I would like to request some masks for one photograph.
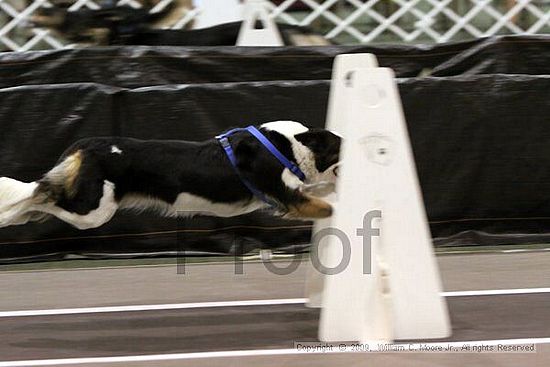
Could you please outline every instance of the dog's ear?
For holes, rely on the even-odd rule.
[[[340,147],[341,138],[335,134],[330,131],[323,129],[309,129],[308,131],[295,135],[295,138],[314,152],[320,152],[329,149],[333,150]]]
[[[316,167],[319,172],[323,172],[328,168],[339,161],[339,155],[341,142],[341,138],[337,135],[327,130],[321,129],[311,129],[305,132],[295,135],[296,140],[303,144],[313,152],[315,159]]]

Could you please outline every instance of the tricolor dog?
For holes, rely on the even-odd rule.
[[[276,121],[253,127],[232,130],[215,138],[201,142],[154,140],[141,140],[119,137],[102,137],[79,140],[64,152],[54,167],[37,181],[26,183],[5,177],[0,178],[0,227],[25,223],[54,216],[80,229],[98,227],[110,220],[118,209],[152,210],[163,216],[184,216],[203,214],[224,217],[235,216],[270,207],[277,214],[286,218],[309,219],[328,217],[332,212],[331,205],[318,197],[314,197],[303,190],[304,185],[335,181],[339,159],[340,137],[324,129],[309,129],[299,123],[291,121]]]

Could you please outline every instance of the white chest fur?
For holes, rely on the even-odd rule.
[[[257,200],[236,202],[232,203],[215,203],[207,199],[188,193],[179,193],[177,198],[173,204],[154,198],[130,194],[123,197],[120,203],[120,209],[130,209],[140,212],[151,210],[161,215],[179,217],[179,216],[186,217],[202,214],[223,217],[230,217],[248,213],[265,207],[265,204]]]

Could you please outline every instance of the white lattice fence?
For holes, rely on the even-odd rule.
[[[285,0],[269,4],[271,15],[279,21],[297,25],[308,26],[319,31],[329,39],[345,44],[380,42],[443,42],[502,34],[527,34],[550,33],[550,0]],[[48,0],[0,0],[0,49],[22,51],[37,48],[58,48],[69,47],[54,35],[45,30],[25,28],[26,19],[42,6],[49,6]],[[186,27],[202,9],[193,9],[175,23],[172,28],[180,29]],[[92,0],[76,0],[70,9],[74,10],[84,7],[96,9],[100,6]],[[133,0],[120,0],[117,4],[125,4],[139,8],[140,3]],[[162,0],[151,11],[158,11],[174,0]]]

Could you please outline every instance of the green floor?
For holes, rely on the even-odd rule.
[[[104,268],[117,267],[122,266],[126,267],[133,266],[168,266],[177,264],[177,258],[173,257],[158,257],[156,258],[116,259],[81,259],[57,261],[35,262],[18,264],[0,265],[0,271],[43,271],[63,269]],[[435,249],[437,255],[468,254],[511,252],[536,251],[550,251],[550,244],[533,244],[531,245],[512,245],[490,246],[473,246],[438,248]],[[235,259],[231,256],[212,256],[208,257],[188,257],[185,264],[202,263],[210,263],[229,262]],[[254,262],[261,261],[259,254],[255,253],[245,257],[244,261]],[[294,255],[285,255],[273,254],[273,261],[285,261]],[[305,259],[308,254],[300,254],[299,256]]]

